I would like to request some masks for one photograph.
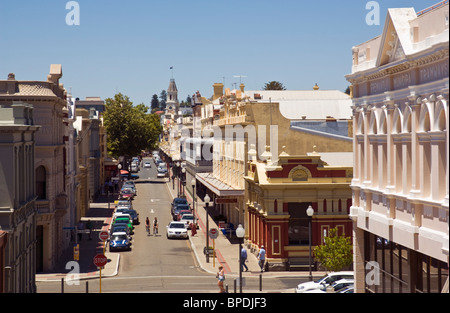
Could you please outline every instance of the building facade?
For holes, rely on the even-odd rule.
[[[334,225],[343,227],[341,232],[351,236],[351,223],[348,217],[349,202],[351,198],[348,175],[352,165],[340,164],[340,171],[330,171],[335,175],[336,181],[318,178],[326,171],[317,170],[318,163],[325,164],[316,157],[307,156],[311,151],[352,153],[351,98],[342,92],[330,90],[321,91],[317,89],[301,91],[245,91],[243,84],[236,90],[223,89],[223,84],[213,84],[214,94],[212,101],[203,105],[202,114],[203,140],[209,137],[213,142],[212,156],[213,162],[212,172],[195,174],[200,197],[207,192],[213,200],[218,221],[226,221],[225,228],[235,229],[239,223],[245,227],[248,246],[256,253],[262,244],[267,247],[270,271],[288,269],[289,258],[308,257],[308,240],[296,238],[294,234],[301,230],[304,235],[304,225],[294,225],[298,219],[302,219],[308,205],[312,205],[317,213],[324,215],[323,205],[328,203],[328,215],[325,219],[317,214],[314,218],[314,242],[320,243],[319,232]],[[315,166],[306,182],[293,181],[290,172],[296,165],[297,169]],[[310,182],[318,180],[319,183],[311,187]],[[337,212],[334,217],[330,212]],[[336,222],[331,221],[336,217]]]
[[[25,102],[14,101],[12,105],[5,105],[0,108],[0,190],[2,195],[0,202],[0,292],[17,293],[30,293],[36,291],[35,277],[36,267],[36,233],[37,221],[34,178],[35,137],[39,127],[34,125],[33,107]]]
[[[416,13],[413,8],[389,9],[383,31],[381,35],[353,48],[353,72],[346,77],[352,85],[354,130],[354,176],[352,182],[353,202],[350,212],[354,225],[354,263],[357,292],[440,292],[448,278],[449,229],[448,224],[449,213],[448,156],[449,143],[448,134],[449,48],[449,7],[447,0],[432,8]],[[378,280],[366,279],[371,271],[379,271]]]
[[[67,212],[67,196],[65,176],[65,146],[64,137],[66,133],[65,129],[67,126],[64,121],[66,114],[66,91],[59,81],[62,76],[62,69],[60,64],[52,64],[46,81],[18,81],[13,74],[5,81],[0,81],[0,105],[10,105],[16,101],[22,101],[33,106],[34,124],[41,126],[40,130],[36,133],[35,144],[35,177],[36,206],[37,210],[36,223],[36,272],[51,270],[66,247],[67,242],[63,234],[64,216]]]
[[[349,238],[352,234],[352,223],[348,216],[351,203],[351,190],[349,186],[352,175],[352,163],[351,152],[343,153],[325,153],[321,155],[315,152],[304,155],[290,155],[283,151],[279,156],[279,160],[275,166],[265,162],[249,161],[249,168],[246,178],[246,209],[248,234],[247,245],[251,250],[257,252],[262,245],[266,248],[267,270],[309,270],[309,244],[312,248],[323,243],[331,228],[338,228],[338,235],[345,235]],[[306,211],[310,205],[314,210],[313,217],[308,217]],[[311,243],[309,237],[310,223],[311,221]],[[313,263],[313,268],[319,268]]]

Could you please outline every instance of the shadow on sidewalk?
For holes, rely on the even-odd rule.
[[[86,233],[81,234],[81,240],[80,238],[80,234],[74,236],[74,234],[71,235],[71,241],[60,256],[53,269],[46,272],[40,272],[37,274],[62,273],[68,273],[74,268],[67,263],[74,260],[74,248],[77,240],[79,247],[79,258],[78,262],[80,274],[94,272],[98,270],[93,263],[93,259],[97,253],[103,253],[103,248],[104,242],[99,240],[99,235],[100,231],[108,226],[108,219],[113,217],[114,209],[114,200],[113,196],[108,197],[105,195],[99,195],[94,201],[90,203],[90,207],[86,215],[82,219],[86,228],[86,222],[92,217],[93,230],[90,235]],[[109,201],[109,209],[108,206],[108,199]]]

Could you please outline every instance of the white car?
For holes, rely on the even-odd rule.
[[[147,161],[147,162],[144,163],[144,168],[151,168],[151,163]]]
[[[349,288],[354,286],[354,280],[352,279],[342,279],[335,282],[330,285],[322,284],[322,287],[319,289],[314,289],[303,292],[306,293],[327,293],[327,289],[331,287],[332,292],[335,293],[339,293],[345,289]]]
[[[192,222],[195,226],[197,230],[198,229],[198,225],[196,220],[193,214],[183,214],[180,220],[180,222],[186,223],[185,224],[187,229],[189,229],[191,228],[191,224]]]
[[[115,220],[117,218],[124,217],[129,218],[132,222],[133,220],[133,219],[130,214],[125,213],[121,211],[120,211],[113,213],[113,220]]]
[[[354,272],[352,271],[342,271],[340,272],[332,272],[323,277],[316,281],[307,282],[299,284],[296,288],[295,291],[297,293],[303,293],[307,291],[316,289],[320,289],[324,286],[326,286],[330,285],[339,280],[344,279],[354,279]]]
[[[175,222],[171,222],[167,227],[167,231],[166,235],[168,239],[171,238],[188,238],[188,234],[187,229],[184,222],[180,222],[174,221]]]

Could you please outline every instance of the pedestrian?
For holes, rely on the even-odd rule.
[[[80,220],[78,224],[77,230],[78,232],[78,238],[80,242],[82,239],[82,232],[84,229],[84,223]]]
[[[157,217],[155,217],[153,223],[153,232],[156,237],[156,234],[158,234],[158,224]]]
[[[224,285],[225,275],[224,271],[223,266],[220,265],[219,267],[219,271],[216,276],[216,277],[218,280],[218,284],[220,292],[221,293],[225,293]]]
[[[241,261],[241,271],[243,271],[244,266],[245,268],[246,273],[248,271],[248,267],[245,263],[247,260],[247,252],[245,248],[246,247],[242,247],[241,252],[241,257],[240,255]]]
[[[145,225],[147,234],[147,236],[150,236],[150,222],[148,217],[146,217]]]
[[[192,222],[190,223],[191,231],[191,236],[197,235],[196,234],[196,225]]]
[[[262,244],[258,254],[258,258],[259,262],[258,262],[262,272],[264,271],[265,259],[266,252],[263,245]]]
[[[93,224],[91,220],[89,219],[86,225],[86,226],[89,231],[89,240],[92,240],[92,234]]]

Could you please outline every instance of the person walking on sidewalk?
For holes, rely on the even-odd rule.
[[[86,225],[87,228],[89,232],[88,235],[89,233],[89,240],[92,240],[92,236],[93,224],[91,220],[89,219]]]
[[[264,271],[265,259],[266,252],[263,245],[262,244],[258,254],[259,265],[261,269],[261,273],[262,272]]]
[[[245,267],[245,271],[248,271],[248,268],[246,264],[245,263],[247,260],[247,252],[244,246],[243,248],[242,246],[240,259],[241,261],[241,270],[242,272],[244,267]]]
[[[224,271],[223,266],[219,266],[219,271],[216,276],[217,279],[218,277],[218,284],[220,292],[221,293],[225,293],[224,285],[225,275]]]

